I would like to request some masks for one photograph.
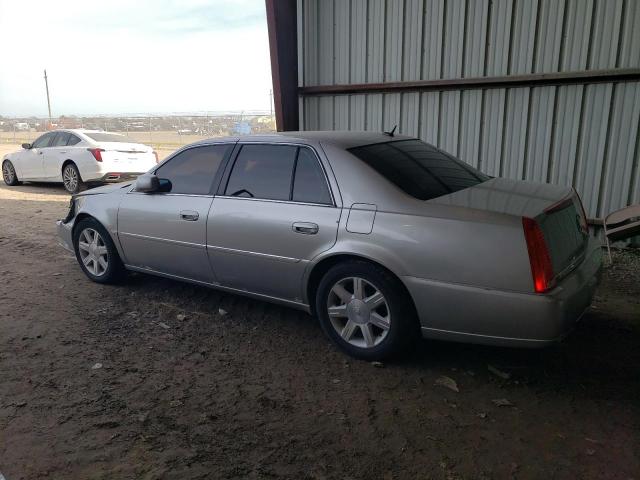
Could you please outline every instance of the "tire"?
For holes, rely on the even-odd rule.
[[[74,249],[78,263],[86,276],[94,282],[106,284],[119,282],[124,276],[126,271],[115,246],[110,236],[104,227],[96,220],[92,218],[87,218],[82,220],[74,227],[73,236]],[[98,239],[94,238],[97,233]]]
[[[86,186],[81,177],[79,171],[77,167],[74,163],[70,162],[70,163],[65,164],[62,170],[62,176],[64,188],[70,193],[73,194],[77,193],[85,189]]]
[[[18,180],[17,174],[13,165],[10,160],[5,160],[2,165],[2,169],[3,179],[5,183],[9,186],[16,186],[22,183]]]
[[[388,359],[399,354],[420,337],[418,323],[412,301],[400,283],[398,279],[382,268],[364,261],[350,261],[333,266],[323,277],[317,290],[315,302],[316,312],[324,332],[338,347],[351,356],[369,361]]]

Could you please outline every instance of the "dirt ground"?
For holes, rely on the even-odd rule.
[[[346,357],[330,344],[312,318],[297,311],[173,281],[136,274],[119,286],[100,286],[86,279],[72,256],[56,244],[54,220],[65,215],[69,198],[59,186],[29,185],[11,188],[0,186],[0,479],[50,479],[164,478],[413,479],[502,478],[535,479],[640,479],[640,252],[615,255],[614,267],[608,268],[594,304],[565,343],[541,351],[513,350],[425,341],[404,360],[379,366]],[[443,375],[456,382],[459,393],[437,383]]]

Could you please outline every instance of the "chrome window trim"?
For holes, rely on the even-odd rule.
[[[214,198],[214,195],[208,194],[186,194],[180,193],[162,192],[158,192],[148,193],[135,191],[135,183],[127,194],[141,195],[158,196],[172,196],[193,197],[210,198]]]
[[[329,208],[339,208],[334,205],[322,203],[318,203],[300,202],[289,200],[285,200],[265,199],[261,198],[241,197],[237,197],[225,195],[216,195],[215,198],[250,201],[263,202],[279,203],[297,205],[315,206]]]
[[[278,146],[282,145],[287,146],[292,146],[300,148],[308,148],[311,150],[320,166],[324,176],[325,182],[331,198],[331,204],[311,204],[314,205],[320,205],[337,207],[335,198],[325,166],[314,146],[305,143],[297,142],[279,142],[257,141],[243,141],[241,140],[235,143],[240,145],[240,149],[232,160],[233,163],[226,179],[226,183],[224,189],[226,192],[227,185],[236,163],[238,157],[241,152],[242,146],[247,145],[273,145]],[[292,200],[275,200],[258,198],[254,198],[253,200],[276,201],[299,204],[310,204],[303,202],[296,202]],[[234,198],[247,198],[245,197],[231,197],[227,195],[219,195],[219,197]],[[292,177],[292,181],[296,180]]]
[[[175,151],[158,164],[152,169],[148,172],[151,173],[156,174],[157,170],[166,163],[170,161],[178,155],[186,151],[191,149],[205,146],[228,145],[234,145],[238,143],[238,140],[232,141],[224,141],[216,140],[216,141],[194,144],[189,144],[182,147]]]

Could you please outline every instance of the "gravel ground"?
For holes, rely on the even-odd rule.
[[[135,478],[446,479],[469,478],[640,479],[640,252],[616,253],[613,267],[607,269],[594,304],[566,342],[542,351],[514,350],[425,341],[403,361],[377,366],[348,358],[331,346],[312,317],[289,309],[168,280],[135,274],[120,286],[102,286],[87,281],[72,256],[56,245],[54,220],[65,215],[68,197],[59,186],[27,185],[10,189],[2,185],[0,193],[0,472],[7,480],[51,478]]]

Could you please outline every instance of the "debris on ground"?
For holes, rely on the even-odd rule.
[[[163,322],[157,322],[158,326],[162,327],[164,329],[170,329],[171,327],[167,324]]]
[[[495,375],[505,380],[507,380],[511,378],[511,374],[500,370],[493,366],[489,364],[490,365],[487,365],[488,370]]]
[[[509,399],[503,398],[499,398],[501,399],[495,399],[491,401],[497,406],[513,406],[513,403],[508,400]]]
[[[220,316],[224,316],[227,315],[228,312],[225,310],[221,308],[220,309],[219,307],[218,312]]]
[[[176,318],[178,321],[183,321],[187,318],[185,314],[178,314],[177,313]]]
[[[371,365],[378,368],[383,368],[384,366],[385,365],[381,362],[379,361],[373,361],[372,360]]]
[[[95,363],[91,368],[94,370],[96,370],[102,368],[102,363]]]
[[[445,387],[455,392],[459,392],[459,389],[456,381],[451,378],[447,376],[440,376],[437,380],[436,378],[435,384],[438,385]]]

